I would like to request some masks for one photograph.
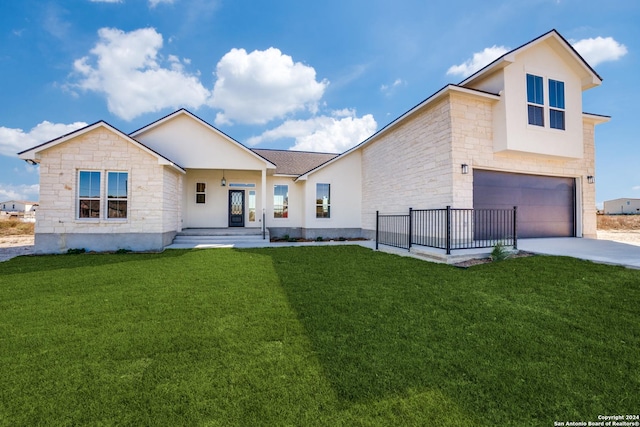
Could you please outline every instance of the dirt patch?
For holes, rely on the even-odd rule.
[[[640,215],[597,215],[597,227],[598,231],[602,230],[606,230],[610,231],[614,230],[619,231],[640,231]]]
[[[33,254],[34,235],[10,235],[8,236],[0,236],[0,262],[5,261],[17,256]]]

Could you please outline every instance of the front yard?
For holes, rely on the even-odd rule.
[[[640,271],[558,257],[535,256],[476,266],[465,270],[372,251],[354,246],[230,250],[170,250],[160,254],[65,255],[15,258],[0,265],[0,425],[205,425],[210,426],[305,425],[553,426],[555,421],[598,421],[598,415],[638,414],[640,405]]]

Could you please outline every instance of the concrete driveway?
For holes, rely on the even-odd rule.
[[[632,268],[640,269],[640,246],[604,240],[584,238],[539,238],[535,239],[518,239],[518,249],[524,251],[542,254],[566,256],[588,260],[601,263],[620,265]]]

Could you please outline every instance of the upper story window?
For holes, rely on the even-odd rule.
[[[543,81],[542,77],[529,74],[527,74],[527,92],[528,114],[528,123],[532,125],[544,126],[544,112]]]
[[[548,79],[548,108],[545,106],[544,81],[543,77],[530,74],[527,74],[527,95],[528,123],[531,125],[545,127],[545,108],[549,111],[549,128],[565,130],[565,105],[564,82],[551,79]]]
[[[273,208],[274,218],[288,218],[288,185],[274,185],[274,197]]]
[[[565,113],[564,84],[563,82],[549,79],[549,104],[550,108],[549,113],[550,120],[549,121],[551,128],[565,130]]]

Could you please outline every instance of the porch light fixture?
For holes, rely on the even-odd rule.
[[[223,176],[221,180],[221,186],[224,187],[225,187],[227,182],[226,181],[225,177],[224,176],[224,169],[223,172]]]
[[[587,177],[587,181],[589,184],[593,184],[595,183],[595,179],[594,176],[590,175],[588,176]]]
[[[462,164],[461,167],[461,173],[464,174],[468,174],[469,170],[469,168],[468,164]]]

